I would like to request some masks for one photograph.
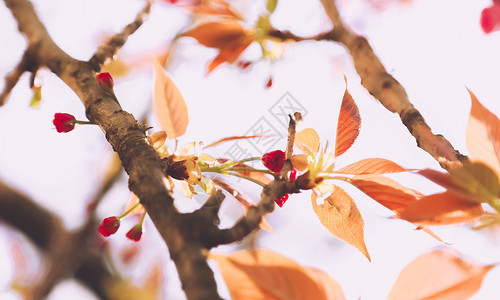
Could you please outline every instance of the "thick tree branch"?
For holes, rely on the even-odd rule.
[[[392,112],[398,113],[403,123],[415,138],[418,146],[429,153],[432,157],[438,161],[443,168],[448,169],[460,164],[466,157],[460,154],[443,136],[433,134],[431,130],[420,113],[411,103],[405,90],[397,80],[388,73],[366,39],[350,30],[343,22],[338,11],[335,0],[321,0],[327,14],[334,25],[334,29],[329,33],[324,35],[329,39],[339,42],[347,48],[352,57],[355,68],[361,79],[361,83],[368,91],[372,95],[387,109]]]
[[[0,182],[0,219],[4,221],[10,226],[20,231],[25,235],[44,253],[49,253],[46,258],[49,266],[56,266],[53,270],[49,271],[43,279],[25,291],[33,299],[39,299],[45,297],[59,280],[72,274],[76,270],[75,277],[83,283],[102,299],[108,299],[101,282],[114,279],[106,266],[102,257],[93,252],[87,244],[89,236],[95,236],[95,222],[91,222],[91,226],[73,233],[66,232],[60,219],[38,205],[28,197]],[[61,244],[62,239],[72,242]],[[70,262],[62,261],[64,257],[69,258]],[[64,253],[56,253],[56,249]]]
[[[147,144],[145,134],[146,126],[141,125],[132,115],[122,110],[115,98],[101,89],[95,79],[95,65],[74,59],[68,55],[55,44],[38,18],[34,11],[32,4],[26,0],[4,0],[19,24],[19,30],[28,38],[28,49],[31,49],[32,58],[42,66],[46,66],[66,83],[78,95],[85,107],[88,119],[98,125],[103,130],[107,139],[119,156],[126,171],[129,175],[129,187],[138,196],[167,245],[171,256],[177,267],[184,291],[189,299],[219,299],[213,273],[206,261],[206,251],[198,240],[192,240],[186,225],[197,228],[197,220],[188,215],[182,215],[175,209],[172,198],[162,181],[164,177],[159,158],[154,148]]]

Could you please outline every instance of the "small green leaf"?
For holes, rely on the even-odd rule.
[[[30,107],[37,108],[40,106],[41,99],[42,97],[41,90],[41,86],[34,86],[32,87],[33,95],[30,102]]]
[[[278,0],[268,0],[266,5],[266,9],[272,14],[275,10],[277,6]]]

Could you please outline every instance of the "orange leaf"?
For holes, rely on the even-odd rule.
[[[393,180],[380,175],[358,175],[348,180],[348,181],[370,197],[384,206],[396,212],[400,211],[424,195],[412,189],[405,187]]]
[[[225,62],[232,63],[234,63],[245,49],[247,48],[250,43],[251,42],[247,43],[244,43],[243,45],[232,48],[222,48],[219,53],[210,63],[208,67],[208,73],[212,72],[214,69],[220,65]]]
[[[211,258],[217,261],[219,268],[226,283],[233,300],[265,299],[276,300],[287,299],[304,300],[308,299],[327,300],[340,300],[345,299],[343,292],[339,284],[332,278],[323,271],[311,268],[301,266],[292,260],[272,251],[263,249],[258,250],[237,252],[228,256],[224,255],[210,255]]]
[[[132,191],[129,198],[129,199],[123,211],[123,213],[127,212],[135,206],[138,205],[131,211],[130,211],[128,215],[130,216],[135,215],[139,215],[144,213],[145,212],[145,208],[140,204],[140,200]]]
[[[494,170],[498,177],[500,177],[500,119],[482,105],[473,93],[469,91],[471,98],[471,109],[466,134],[466,142],[469,154],[472,160],[482,162],[490,167]]]
[[[320,141],[319,135],[317,133],[314,129],[310,128],[307,128],[297,133],[296,134],[294,142],[295,145],[300,148],[303,153],[308,154],[311,152],[313,153],[317,153],[319,151]]]
[[[484,277],[495,265],[484,265],[468,260],[463,259],[454,252],[443,250],[435,250],[435,251],[421,255],[409,264],[402,270],[395,283],[388,297],[388,300],[413,299],[440,300],[448,299],[451,300],[463,300],[468,299],[478,291],[481,286]]]
[[[175,139],[183,135],[186,131],[188,124],[188,113],[187,106],[181,93],[171,78],[163,67],[156,60],[153,62],[155,74],[155,78],[153,94],[153,109],[157,118],[161,128],[165,130],[169,139]]]
[[[265,173],[248,171],[235,171],[239,174],[243,175],[261,182],[261,183],[266,184],[271,183],[272,179],[268,177],[269,175]],[[234,165],[233,168],[246,168],[251,169],[252,167],[248,165],[243,163],[241,163]]]
[[[223,22],[210,22],[204,23],[184,33],[183,36],[189,36],[197,39],[199,43],[208,47],[216,48],[220,50],[218,54],[209,65],[208,69],[208,73],[224,62],[234,63],[244,50],[253,42],[255,38],[252,33],[248,32],[242,27],[241,23],[234,19],[230,19]]]
[[[355,175],[368,174],[382,174],[402,172],[409,171],[409,169],[404,168],[393,162],[389,160],[380,158],[368,158],[354,163],[335,171],[336,173],[351,174]]]
[[[484,164],[477,162],[473,162],[471,163],[465,163],[462,167],[451,169],[450,168],[449,173],[443,173],[430,169],[421,170],[417,173],[438,184],[465,200],[468,200],[472,202],[489,202],[496,201],[500,190],[500,183],[494,171]]]
[[[483,212],[482,206],[480,204],[471,202],[453,193],[445,192],[444,193],[428,195],[411,204],[399,212],[399,216],[400,218],[416,224],[429,225],[444,225],[466,223],[474,220],[480,216]]]
[[[234,140],[247,139],[264,137],[264,135],[253,135],[251,136],[234,136],[223,138],[212,143],[204,147],[203,148],[203,149],[207,149],[208,148],[213,147],[221,143]]]
[[[238,44],[239,39],[246,36],[246,33],[240,22],[231,20],[226,22],[207,22],[193,28],[182,34],[182,36],[189,36],[197,39],[199,43],[205,46],[215,48],[220,48],[233,47]]]
[[[317,196],[314,192],[311,197],[314,212],[315,212],[323,226],[325,226],[333,235],[355,247],[370,260],[370,257],[364,241],[364,221],[353,199],[342,189],[336,186],[332,194],[324,200],[324,204],[317,205]]]
[[[342,102],[339,115],[337,127],[337,132],[335,150],[335,157],[338,157],[350,148],[358,136],[361,124],[361,119],[358,108],[355,103],[354,100],[346,88]]]

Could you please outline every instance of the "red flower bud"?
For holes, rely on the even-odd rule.
[[[297,179],[297,173],[298,175],[297,169],[293,168],[291,172],[290,171],[289,180],[292,181],[293,181]]]
[[[120,226],[120,220],[119,218],[114,216],[115,217],[109,217],[104,219],[100,225],[98,230],[103,236],[107,237],[113,234],[117,231]]]
[[[276,150],[267,153],[262,156],[262,160],[265,167],[272,171],[272,172],[279,173],[281,170],[285,161],[286,156],[285,152],[284,152],[280,150]]]
[[[275,201],[276,204],[280,207],[282,207],[287,200],[288,200],[289,196],[290,195],[286,194],[284,196],[280,198],[276,198]]]
[[[139,224],[133,227],[127,232],[126,237],[130,239],[131,240],[136,241],[136,242],[140,240],[142,235],[142,226],[143,225]]]
[[[268,88],[272,87],[273,83],[273,81],[272,77],[269,77],[269,78],[266,84],[266,88]]]
[[[113,88],[113,80],[111,76],[108,72],[103,72],[105,73],[100,73],[96,75],[96,79],[101,88],[107,90],[112,90]]]
[[[238,63],[238,67],[241,69],[247,69],[252,63],[253,62],[247,61],[239,61]]]
[[[493,31],[500,30],[500,1],[493,1],[493,6],[484,9],[481,14],[480,24],[482,28],[485,33],[490,33]]]
[[[73,130],[75,126],[76,121],[74,116],[69,114],[63,113],[56,113],[54,116],[53,123],[56,127],[57,132],[62,133],[62,132],[66,133]]]

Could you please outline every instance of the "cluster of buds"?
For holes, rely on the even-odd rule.
[[[137,209],[140,204],[138,203],[118,217],[114,216],[106,218],[102,221],[98,228],[99,233],[105,237],[109,237],[117,232],[119,228],[121,223],[121,219]],[[126,233],[126,237],[131,240],[135,241],[139,241],[141,238],[143,230],[142,229],[143,224],[145,215],[145,211],[139,223],[134,226]]]
[[[286,153],[280,150],[276,150],[267,153],[263,155],[261,159],[265,167],[271,171],[275,173],[279,173],[283,167],[284,163],[286,159]],[[289,194],[285,194],[280,198],[275,198],[275,203],[280,207],[282,207],[289,197]],[[289,181],[293,181],[297,179],[297,173],[298,175],[297,169],[293,168],[289,175]]]

